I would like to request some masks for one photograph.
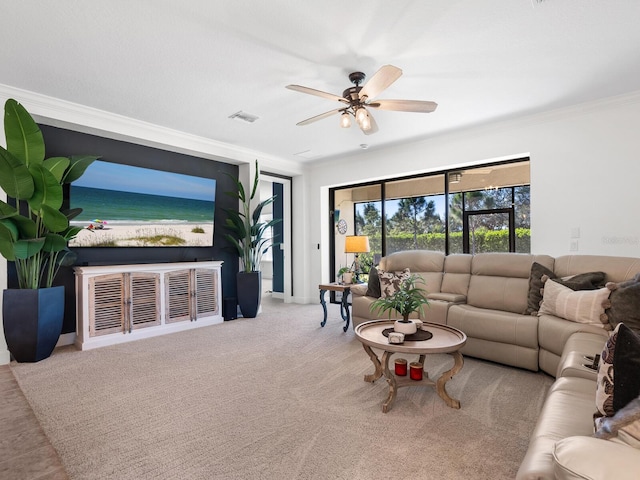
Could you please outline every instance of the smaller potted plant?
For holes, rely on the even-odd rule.
[[[426,296],[427,291],[420,287],[425,284],[424,280],[419,274],[412,274],[400,281],[400,288],[393,295],[379,298],[373,302],[370,307],[370,311],[381,313],[388,312],[390,320],[393,310],[403,317],[395,322],[394,330],[407,334],[415,333],[417,328],[414,322],[409,319],[410,313],[417,312],[424,315],[424,305],[429,306],[429,301]]]
[[[338,271],[337,276],[341,279],[341,283],[344,284],[351,284],[353,280],[353,273],[349,267],[341,267]]]

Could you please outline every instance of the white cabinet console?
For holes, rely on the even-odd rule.
[[[205,326],[223,323],[222,313],[221,262],[217,261],[196,262],[75,267],[76,283],[76,345],[83,350]]]

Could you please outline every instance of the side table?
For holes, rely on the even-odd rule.
[[[328,291],[342,292],[342,299],[340,305],[340,311],[342,319],[346,322],[343,331],[347,332],[350,322],[350,314],[348,301],[348,297],[350,293],[351,284],[342,284],[333,282],[335,283],[321,284],[319,285],[320,297],[320,302],[323,308],[324,316],[321,323],[321,327],[325,326],[327,319],[327,310],[325,298],[325,293]]]

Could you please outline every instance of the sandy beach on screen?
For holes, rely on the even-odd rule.
[[[132,225],[110,224],[105,225],[103,229],[90,230],[85,228],[69,243],[70,247],[113,246],[211,246],[213,239],[213,223],[201,223],[167,224],[144,224]],[[183,239],[184,243],[173,242],[174,238]],[[198,233],[193,230],[199,227],[205,233]]]

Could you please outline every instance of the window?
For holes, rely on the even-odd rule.
[[[526,253],[530,251],[530,214],[529,159],[498,163],[365,184],[332,189],[330,195],[332,218],[335,228],[333,240],[334,272],[354,261],[344,251],[344,235],[365,235],[369,237],[370,252],[359,254],[359,261],[364,271],[377,264],[382,256],[398,251],[416,249],[442,251],[446,253],[475,253],[493,251],[512,251]],[[342,228],[337,228],[340,219]]]

